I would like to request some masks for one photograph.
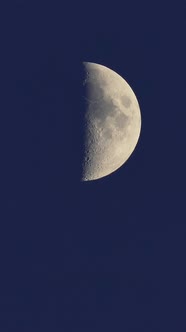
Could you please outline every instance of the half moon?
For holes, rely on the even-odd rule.
[[[141,127],[141,117],[139,105],[136,97],[130,86],[122,77],[112,70],[102,65],[88,62],[83,63],[86,74],[84,82],[85,90],[86,107],[85,116],[85,124],[84,153],[82,169],[82,181],[96,180],[110,174],[115,171],[124,164],[132,153],[136,145],[139,138]]]

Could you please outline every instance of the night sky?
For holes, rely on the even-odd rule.
[[[79,2],[14,0],[1,3],[0,14],[1,35],[0,44],[0,74],[1,174],[0,271],[0,331],[39,332],[147,332],[186,332],[186,270],[185,266],[186,244],[186,183],[185,178],[186,162],[185,153],[186,149],[185,128],[186,120],[185,93],[186,83],[185,58],[186,4],[182,2],[129,1]],[[96,62],[113,69],[129,83],[137,97],[142,114],[142,128],[140,138],[134,153],[122,167],[112,174],[99,180],[84,183],[79,181],[82,135],[82,61]]]

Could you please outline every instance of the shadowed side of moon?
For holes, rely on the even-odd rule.
[[[101,65],[85,62],[84,66],[86,74],[84,82],[85,92],[84,90],[85,108],[85,124],[83,137],[84,141],[82,173],[82,181],[95,180],[110,174],[124,164],[133,151],[137,143],[139,137],[141,125],[141,118],[139,105],[133,91],[124,79],[112,70]]]

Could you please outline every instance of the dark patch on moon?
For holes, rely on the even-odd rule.
[[[88,82],[86,85],[86,89],[87,93],[86,92],[87,98],[87,99],[90,103],[94,103],[99,102],[104,98],[104,93],[102,88],[97,89],[99,88],[97,86],[94,82],[94,84]]]
[[[90,105],[90,113],[96,120],[99,124],[100,125],[104,124],[107,117],[109,116],[114,117],[115,113],[115,109],[113,105],[113,103],[111,99],[103,99],[98,103],[97,103]]]
[[[121,101],[123,105],[127,108],[129,108],[131,104],[131,101],[129,97],[124,95],[122,96],[121,97]]]
[[[125,114],[121,113],[115,118],[115,124],[117,128],[122,129],[125,127],[126,127],[126,126],[128,122],[128,118]]]

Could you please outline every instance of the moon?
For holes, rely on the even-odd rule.
[[[139,139],[141,127],[141,117],[140,108],[136,97],[133,91],[127,82],[118,74],[112,70],[100,64],[88,62],[83,62],[85,73],[85,78],[83,83],[85,88],[85,124],[84,147],[84,152],[82,168],[82,181],[87,181],[96,180],[106,176],[112,173],[122,166],[128,159],[134,150]]]

